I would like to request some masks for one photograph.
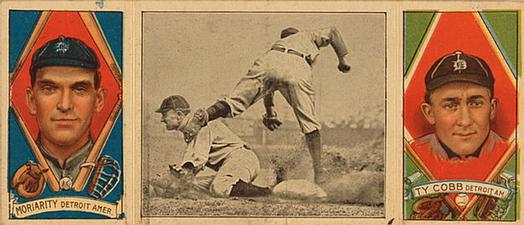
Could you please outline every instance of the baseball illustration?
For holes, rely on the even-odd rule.
[[[70,177],[62,177],[64,178],[60,179],[59,183],[62,190],[70,190],[72,186],[72,181]]]
[[[469,201],[469,197],[465,194],[461,193],[462,194],[458,194],[455,198],[455,201],[458,206],[462,207],[466,206]]]

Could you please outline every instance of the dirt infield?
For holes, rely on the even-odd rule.
[[[357,204],[312,203],[311,202],[291,201],[279,199],[263,198],[235,199],[221,199],[215,198],[203,200],[180,199],[152,198],[144,208],[143,215],[166,216],[242,216],[264,217],[268,216],[285,217],[384,217],[383,206],[369,206]]]
[[[384,141],[383,136],[356,144],[350,148],[323,146],[322,164],[323,170],[322,177],[319,186],[323,188],[329,197],[319,202],[303,201],[280,198],[274,196],[257,198],[230,198],[226,199],[216,198],[184,188],[168,195],[158,195],[150,196],[149,181],[158,177],[167,170],[167,165],[174,163],[176,158],[181,156],[183,149],[183,143],[179,143],[179,137],[169,139],[159,139],[152,142],[151,148],[158,151],[150,151],[144,159],[150,161],[144,165],[149,169],[144,173],[143,192],[143,205],[142,214],[146,216],[252,216],[263,217],[267,216],[292,217],[384,217]],[[297,135],[296,145],[276,146],[255,146],[254,150],[261,162],[261,171],[254,183],[261,186],[274,186],[279,180],[298,179],[312,180],[312,169],[311,160],[303,139],[301,135]],[[178,149],[174,151],[169,149]]]

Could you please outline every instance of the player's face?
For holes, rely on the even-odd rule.
[[[184,115],[182,112],[173,110],[174,109],[171,109],[167,111],[162,113],[162,117],[161,122],[165,123],[167,131],[168,130],[174,130],[178,129],[184,117]]]
[[[492,99],[489,89],[472,83],[460,82],[445,85],[435,90],[430,97],[430,104],[424,103],[422,106],[423,113],[430,124],[434,125],[437,137],[456,154],[463,157],[476,151],[483,143],[489,134],[490,128],[490,122],[495,116],[496,107],[497,103],[496,99]]]
[[[95,72],[84,68],[61,66],[51,66],[42,68],[37,71],[35,83],[32,88],[26,90],[28,106],[30,114],[36,116],[37,121],[39,128],[39,134],[43,142],[48,142],[58,146],[66,146],[83,145],[88,140],[91,121],[94,114],[102,110],[104,102],[104,91],[100,88],[95,90],[94,80]]]

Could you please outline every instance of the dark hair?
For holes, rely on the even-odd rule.
[[[428,91],[426,90],[424,97],[424,101],[429,104],[431,104],[430,98],[432,93],[433,92],[438,89],[438,88],[432,91]],[[490,98],[493,99],[494,95],[494,91],[495,90],[487,88],[490,90]]]
[[[99,89],[100,88],[100,84],[101,80],[100,82],[100,72],[98,70],[94,70],[95,74],[94,75],[94,85],[95,89]],[[36,72],[32,73],[30,73],[31,86],[35,86],[34,85],[36,81],[36,77],[38,72],[38,69]],[[44,68],[43,66],[42,68]],[[41,69],[40,67],[39,69]]]

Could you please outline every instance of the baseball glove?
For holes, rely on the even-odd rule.
[[[200,199],[208,199],[210,196],[208,191],[196,186],[193,182],[194,176],[194,172],[176,165],[169,165],[169,171],[162,172],[151,179],[149,188],[151,197],[175,198],[178,199],[191,199],[195,200]]]
[[[445,206],[444,198],[438,197],[432,198],[426,197],[415,202],[412,207],[413,211],[412,217],[413,219],[432,220],[441,220],[447,217],[450,211],[441,209]]]
[[[169,167],[170,172],[174,177],[183,181],[187,183],[191,183],[198,170],[196,168],[195,169],[191,163],[186,163],[186,164],[181,167],[180,167],[175,164],[168,165]]]
[[[270,130],[273,131],[279,128],[279,127],[282,123],[281,121],[277,119],[277,115],[275,111],[273,114],[274,115],[270,115],[264,114],[263,117],[262,121],[265,126]]]
[[[475,209],[475,214],[479,219],[484,220],[492,220],[495,215],[495,209],[497,206],[497,199],[492,197],[484,196],[480,196],[478,199]]]
[[[34,198],[41,194],[45,188],[45,184],[46,180],[42,170],[39,165],[31,161],[30,161],[20,167],[15,173],[12,179],[12,186],[16,191],[19,195],[25,198]]]
[[[93,198],[100,199],[105,197],[118,185],[121,175],[121,171],[119,163],[107,155],[103,155],[98,161],[96,165],[94,174],[91,180],[88,190],[88,195]]]
[[[190,117],[189,121],[186,126],[182,127],[181,130],[184,135],[184,139],[186,143],[190,143],[193,139],[198,133],[202,127],[206,126],[209,118],[209,116],[205,109],[199,109],[194,112],[187,115],[190,116]]]

